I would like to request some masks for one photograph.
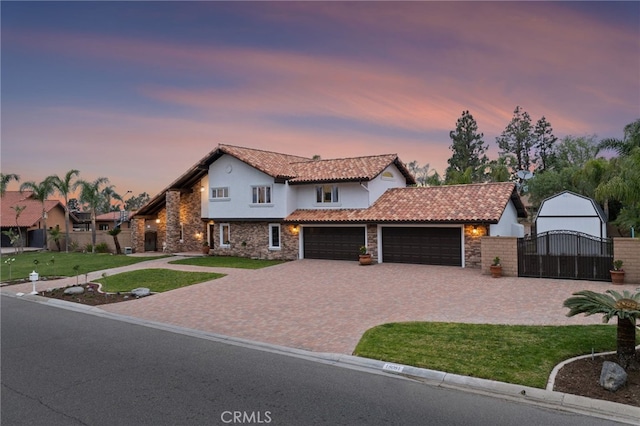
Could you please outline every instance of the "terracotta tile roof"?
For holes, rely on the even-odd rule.
[[[397,155],[393,154],[349,158],[308,161],[294,164],[292,165],[295,172],[295,177],[289,181],[291,183],[334,182],[347,181],[371,180],[381,173],[386,167],[395,162],[399,162]]]
[[[102,214],[96,216],[96,221],[116,221],[120,220],[121,216],[121,212],[119,211],[111,211],[113,212],[109,212]],[[126,212],[125,217],[129,218],[132,216],[132,212]]]
[[[218,148],[222,152],[232,156],[273,177],[290,178],[294,177],[296,172],[292,164],[305,161],[311,161],[309,158],[261,150],[220,144]]]
[[[26,207],[22,212],[18,220],[19,227],[32,227],[39,221],[42,215],[42,204],[37,200],[31,198],[33,192],[6,191],[0,201],[1,206],[0,227],[16,227],[15,210],[11,208],[17,205]],[[45,200],[45,211],[49,212],[57,206],[64,210],[63,205],[57,200]]]
[[[395,188],[388,190],[368,209],[296,210],[284,220],[291,222],[310,223],[329,222],[405,223],[455,223],[476,222],[497,223],[502,215],[509,200],[513,200],[520,216],[527,214],[512,183],[491,183],[487,184],[454,185],[444,186]]]

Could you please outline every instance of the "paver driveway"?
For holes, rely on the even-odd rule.
[[[448,321],[452,322],[539,325],[594,324],[601,321],[600,316],[567,318],[561,303],[575,291],[586,289],[601,291],[612,288],[611,283],[506,277],[494,279],[477,269],[464,269],[456,267],[396,264],[361,266],[356,262],[320,260],[298,260],[259,270],[212,268],[167,264],[171,257],[119,268],[119,271],[152,267],[164,267],[183,270],[204,270],[228,273],[226,277],[133,301],[101,306],[106,311],[221,334],[312,351],[351,354],[360,338],[367,329],[383,323],[401,321]],[[634,290],[636,285],[624,285],[616,288]],[[10,287],[14,291],[31,291],[29,285],[23,289]],[[90,274],[89,279],[100,277],[101,271]],[[39,283],[39,289],[53,286],[51,282],[45,284]]]

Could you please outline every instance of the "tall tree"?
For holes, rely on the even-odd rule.
[[[100,177],[92,182],[90,182],[83,180],[78,180],[77,183],[80,189],[80,202],[87,204],[91,214],[92,232],[92,252],[95,253],[96,237],[96,220],[97,212],[103,202],[103,195],[102,197],[103,186],[108,184],[109,180],[105,177]]]
[[[134,196],[126,200],[124,204],[124,209],[128,211],[134,211],[138,210],[147,203],[150,199],[149,193],[144,192],[136,196]]]
[[[485,171],[488,164],[488,159],[485,153],[488,147],[483,140],[483,133],[478,133],[478,127],[476,122],[472,115],[467,111],[463,111],[461,116],[457,121],[455,130],[451,131],[449,135],[452,141],[450,148],[453,152],[452,157],[448,159],[448,167],[445,173],[445,183],[452,183],[460,180],[462,176],[469,175],[465,180],[470,180],[472,182],[483,182],[485,175]],[[466,172],[470,167],[470,173]]]
[[[19,175],[11,173],[12,174],[6,174],[0,173],[0,197],[3,196],[6,191],[6,188],[11,181],[16,181],[17,183],[20,179]]]
[[[501,151],[500,155],[512,154],[515,159],[514,164],[511,164],[511,172],[513,176],[519,171],[524,170],[528,171],[531,166],[531,152],[534,141],[532,131],[533,133],[531,118],[527,112],[522,110],[518,105],[515,110],[512,119],[500,136],[495,139]]]
[[[115,191],[115,185],[106,185],[100,192],[101,199],[102,201],[97,211],[98,215],[99,214],[107,213],[113,211],[119,211],[120,209],[119,204],[113,205],[113,201],[122,201],[122,197]]]
[[[56,175],[50,177],[53,185],[61,196],[62,195],[64,199],[65,217],[65,250],[68,254],[68,250],[70,238],[69,227],[70,229],[70,217],[69,198],[69,194],[75,190],[77,186],[73,181],[79,174],[79,170],[73,169],[66,172],[64,179],[62,179]]]
[[[600,147],[596,141],[595,135],[577,137],[569,135],[563,138],[560,142],[555,145],[552,157],[549,162],[549,169],[560,170],[569,167],[573,167],[582,168],[590,160],[597,157],[600,151]]]
[[[623,139],[608,138],[601,141],[599,145],[600,149],[610,149],[616,152],[620,156],[630,155],[631,151],[635,148],[640,147],[640,119],[638,119],[633,122],[628,124],[624,127]]]
[[[553,135],[553,130],[550,123],[549,123],[544,116],[536,123],[533,133],[533,147],[535,151],[536,158],[535,159],[537,173],[544,172],[553,160],[553,149],[554,145],[558,139],[557,137]]]
[[[422,166],[421,167],[418,161],[414,160],[407,164],[408,170],[413,174],[418,186],[425,186],[433,184],[433,176],[437,174],[436,170],[430,169],[430,164],[428,163]]]
[[[50,178],[47,178],[38,184],[33,181],[24,182],[20,187],[20,192],[31,191],[33,198],[41,202],[42,209],[42,213],[41,217],[43,222],[43,248],[47,250],[47,231],[48,233],[46,218],[47,220],[47,215],[45,203],[47,199],[54,191],[54,187]]]

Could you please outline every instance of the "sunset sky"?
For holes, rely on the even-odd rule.
[[[105,175],[122,195],[128,190],[154,195],[220,143],[311,157],[316,154],[328,158],[397,153],[404,162],[428,163],[442,175],[451,155],[449,134],[464,109],[471,112],[488,142],[490,159],[498,156],[495,139],[507,125],[517,104],[530,114],[534,122],[544,115],[553,127],[556,136],[597,134],[599,138],[622,137],[623,126],[640,117],[640,2],[67,2],[1,2],[1,172],[19,174],[22,181],[35,180],[76,168],[87,181]]]

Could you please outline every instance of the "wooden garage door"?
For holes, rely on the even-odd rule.
[[[461,228],[398,227],[382,227],[383,262],[462,266],[461,235]]]
[[[365,227],[303,227],[304,247],[304,257],[314,259],[358,260],[359,249],[365,242]]]

